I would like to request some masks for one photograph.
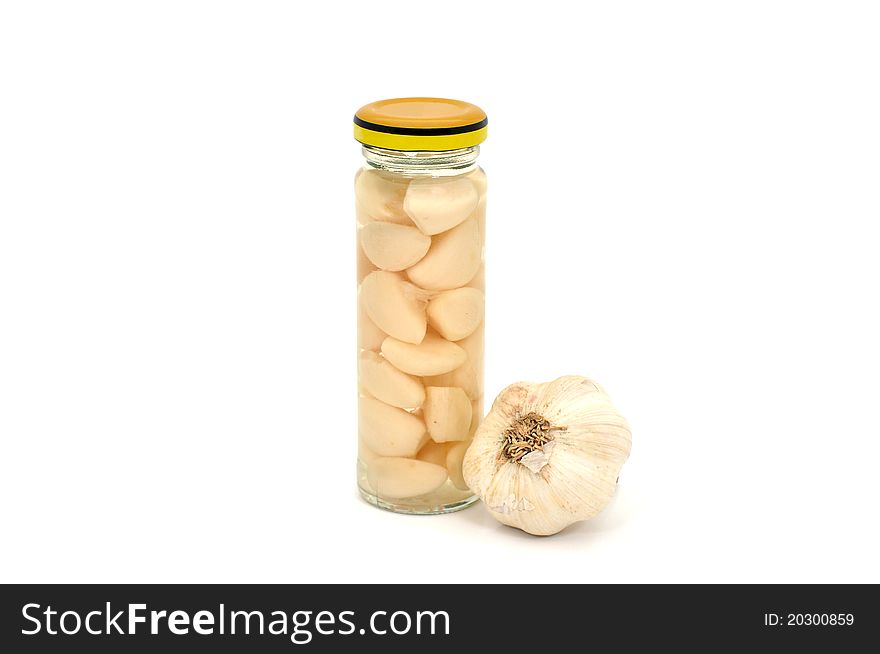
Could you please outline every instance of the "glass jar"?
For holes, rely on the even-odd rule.
[[[475,163],[486,134],[486,115],[479,107],[458,101],[430,98],[407,98],[382,101],[363,107],[355,116],[355,138],[362,143],[366,162],[355,177],[357,228],[359,442],[358,454],[358,487],[364,499],[377,507],[404,513],[435,514],[462,509],[476,500],[462,478],[462,458],[483,415],[484,305],[484,261],[486,176]]]

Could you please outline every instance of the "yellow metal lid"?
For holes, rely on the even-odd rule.
[[[414,97],[382,100],[365,105],[356,112],[354,119],[354,135],[356,140],[366,145],[401,151],[438,151],[453,150],[477,145],[486,139],[488,122],[485,112],[475,105],[457,100],[438,98]]]

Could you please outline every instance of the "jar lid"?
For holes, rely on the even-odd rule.
[[[401,151],[442,151],[459,149],[477,145],[486,139],[488,122],[485,112],[475,105],[463,101],[441,98],[414,97],[382,100],[362,106],[354,115],[354,135],[356,140],[366,145]]]

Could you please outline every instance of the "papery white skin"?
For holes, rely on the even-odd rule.
[[[565,376],[548,383],[536,384],[522,382],[506,387],[496,399],[490,411],[478,428],[463,461],[463,476],[467,484],[482,500],[493,516],[501,522],[535,535],[549,535],[557,533],[572,523],[593,517],[607,505],[615,492],[618,475],[631,450],[631,433],[627,422],[614,407],[605,391],[593,381],[580,376]],[[554,444],[545,464],[536,472],[517,462],[503,459],[504,431],[518,418],[530,412],[540,414],[554,426],[567,428],[553,432]]]

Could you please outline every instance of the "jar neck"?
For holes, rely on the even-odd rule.
[[[364,145],[362,151],[368,165],[375,168],[399,174],[428,174],[436,176],[465,174],[476,168],[476,160],[479,154],[479,145],[450,151],[400,151],[390,150]]]

